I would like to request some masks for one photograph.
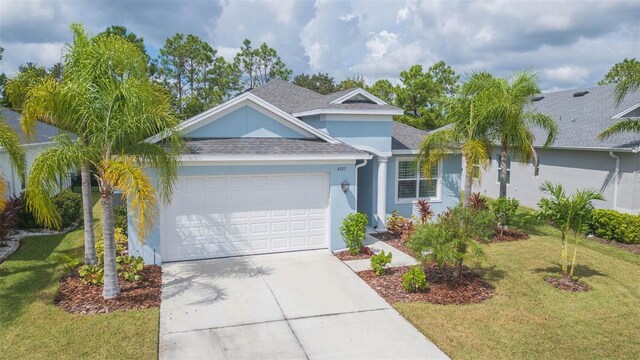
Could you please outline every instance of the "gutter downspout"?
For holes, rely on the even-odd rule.
[[[354,194],[355,202],[355,206],[354,206],[356,213],[358,210],[358,203],[357,205],[358,197],[359,184],[358,181],[358,169],[364,166],[368,163],[368,159],[364,159],[364,161],[362,163],[355,166],[355,178],[356,190]]]
[[[613,151],[609,151],[609,156],[612,158],[616,159],[615,162],[614,178],[613,199],[613,209],[616,210],[617,208],[618,191],[618,187],[620,167],[620,157],[614,154]]]

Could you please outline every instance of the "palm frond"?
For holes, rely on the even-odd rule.
[[[608,138],[616,134],[624,132],[633,132],[640,133],[640,118],[635,118],[633,119],[626,119],[618,122],[612,125],[600,134],[599,133],[598,139],[603,140]]]
[[[422,167],[421,171],[430,178],[431,174],[432,168],[438,164],[443,158],[460,150],[462,140],[459,134],[452,129],[445,129],[433,132],[427,135],[421,145],[417,160],[422,163]]]
[[[59,177],[74,171],[78,169],[82,161],[96,156],[91,150],[78,141],[73,142],[65,135],[58,138],[58,145],[48,149],[38,155],[35,159],[31,167],[30,172],[25,190],[26,204],[27,209],[32,212],[38,223],[48,227],[59,229],[61,225],[61,220],[56,210],[52,201],[52,196],[61,190],[59,182]]]
[[[124,195],[128,200],[136,218],[136,231],[141,239],[145,238],[156,217],[157,209],[156,192],[151,178],[144,171],[137,157],[128,155],[123,156],[119,156],[112,160],[106,160],[101,163],[100,167],[104,175],[103,180],[114,188],[122,191]]]
[[[11,164],[16,170],[21,179],[25,175],[25,152],[18,135],[0,116],[0,146],[9,156]]]

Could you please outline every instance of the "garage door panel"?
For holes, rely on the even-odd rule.
[[[164,261],[171,261],[297,250],[327,247],[328,182],[326,174],[284,174],[280,175],[245,175],[181,177],[177,183],[174,198],[171,204],[163,208],[162,252]]]

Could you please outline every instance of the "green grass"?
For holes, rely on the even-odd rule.
[[[20,249],[9,259],[0,265],[0,359],[79,359],[83,358],[100,359],[153,359],[157,357],[159,311],[155,309],[121,312],[98,315],[76,315],[70,314],[56,307],[53,302],[63,270],[50,262],[54,253],[72,254],[82,260],[83,250],[83,231],[80,229],[64,235],[36,237],[25,239]],[[96,200],[94,208],[95,217],[100,218],[100,207]]]
[[[493,298],[481,304],[457,306],[446,306],[418,303],[394,304],[395,308],[451,357],[455,359],[560,358],[566,359],[637,358],[640,351],[640,256],[614,247],[585,239],[578,251],[576,277],[593,287],[589,293],[571,293],[559,290],[546,284],[544,278],[559,275],[560,241],[556,231],[545,225],[541,225],[527,213],[521,213],[518,223],[535,235],[525,241],[486,245],[488,259],[481,263],[467,264],[495,286],[497,292]]]

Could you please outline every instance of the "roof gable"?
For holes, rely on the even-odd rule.
[[[54,141],[55,137],[63,133],[60,129],[54,126],[38,121],[35,128],[34,137],[28,140],[22,131],[20,124],[20,114],[8,108],[0,108],[0,116],[4,118],[4,120],[19,136],[21,143],[26,144],[33,144],[48,143]]]
[[[178,126],[178,130],[186,134],[188,134],[244,106],[248,106],[270,117],[284,125],[300,133],[309,137],[316,137],[324,140],[330,143],[338,143],[338,140],[292,116],[279,108],[269,103],[249,91],[226,102],[186,120]],[[147,139],[147,142],[158,142],[164,138],[164,134],[159,134]]]

